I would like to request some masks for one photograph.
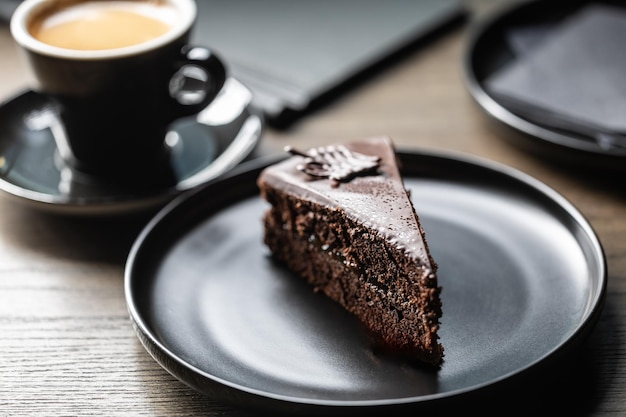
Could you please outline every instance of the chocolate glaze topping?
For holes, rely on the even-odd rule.
[[[345,144],[351,154],[362,155],[366,158],[356,157],[360,162],[365,160],[372,164],[376,161],[375,167],[366,170],[341,180],[341,186],[337,187],[337,179],[319,180],[320,175],[312,175],[304,170],[308,164],[315,171],[318,167],[316,162],[310,163],[315,157],[308,153],[295,152],[295,156],[266,170],[261,175],[263,180],[276,185],[282,182],[282,186],[302,198],[316,201],[329,207],[341,207],[348,216],[361,220],[369,227],[377,231],[405,250],[408,255],[421,259],[423,265],[431,265],[422,236],[417,232],[418,222],[408,198],[401,198],[406,192],[395,161],[395,152],[389,137],[374,137],[363,141]],[[367,172],[371,174],[374,169],[377,175],[361,175]]]

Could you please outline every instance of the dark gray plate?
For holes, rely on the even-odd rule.
[[[485,80],[517,56],[507,39],[510,31],[522,28],[527,30],[532,28],[539,32],[559,25],[562,21],[585,5],[592,3],[601,3],[625,8],[626,4],[623,0],[579,0],[563,1],[517,0],[512,2],[506,2],[492,13],[476,22],[471,29],[465,49],[463,66],[466,86],[474,99],[506,140],[513,144],[550,160],[571,165],[611,171],[623,171],[626,167],[626,150],[617,147],[608,149],[584,136],[539,125],[511,111],[489,92],[485,85]]]
[[[74,215],[102,215],[121,214],[160,207],[182,192],[211,180],[238,164],[250,154],[260,139],[263,127],[262,117],[250,104],[252,96],[250,91],[238,81],[230,78],[214,102],[196,116],[182,119],[172,124],[167,141],[170,148],[170,159],[162,174],[144,172],[145,177],[138,180],[129,177],[124,183],[115,183],[71,170],[59,156],[53,133],[53,126],[61,122],[45,96],[28,90],[0,105],[0,189],[20,202],[40,209]]]
[[[361,326],[343,310],[271,260],[262,241],[262,215],[268,206],[259,196],[255,181],[261,169],[276,160],[253,160],[228,176],[169,204],[145,227],[130,252],[125,273],[126,298],[132,322],[142,343],[158,363],[183,382],[214,398],[255,409],[296,412],[350,412],[415,407],[469,393],[477,392],[535,368],[584,339],[594,325],[603,305],[607,277],[604,251],[592,228],[579,212],[559,194],[538,181],[512,169],[492,163],[451,154],[399,152],[405,179],[425,229],[432,252],[438,263],[444,310],[440,335],[447,354],[441,370],[433,371],[373,351]]]

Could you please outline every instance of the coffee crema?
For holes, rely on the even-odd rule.
[[[89,0],[80,2],[60,2],[59,6],[47,9],[34,18],[29,25],[29,31],[33,37],[44,43],[58,47],[77,50],[103,50],[127,47],[143,43],[159,37],[171,30],[177,16],[176,9],[161,1],[108,1]]]

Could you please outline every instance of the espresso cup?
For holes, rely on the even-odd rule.
[[[174,120],[197,113],[213,100],[224,85],[226,72],[223,62],[208,48],[189,45],[189,37],[197,15],[196,0],[24,0],[12,15],[10,26],[13,37],[22,50],[33,76],[33,89],[47,95],[63,126],[55,134],[59,154],[69,166],[83,172],[111,178],[123,178],[134,171],[157,167],[167,158],[166,134],[169,126]]]

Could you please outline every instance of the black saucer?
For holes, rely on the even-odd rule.
[[[143,173],[144,181],[112,182],[74,171],[59,157],[51,127],[59,122],[46,97],[33,91],[27,91],[0,105],[0,189],[20,201],[38,208],[67,214],[88,215],[118,214],[139,211],[157,207],[167,202],[180,193],[211,180],[233,167],[246,158],[258,144],[263,128],[262,115],[250,105],[252,96],[249,90],[236,80],[231,78],[227,82],[222,92],[211,105],[194,117],[179,120],[172,125],[166,141],[170,151],[169,165],[164,167],[162,173]]]

